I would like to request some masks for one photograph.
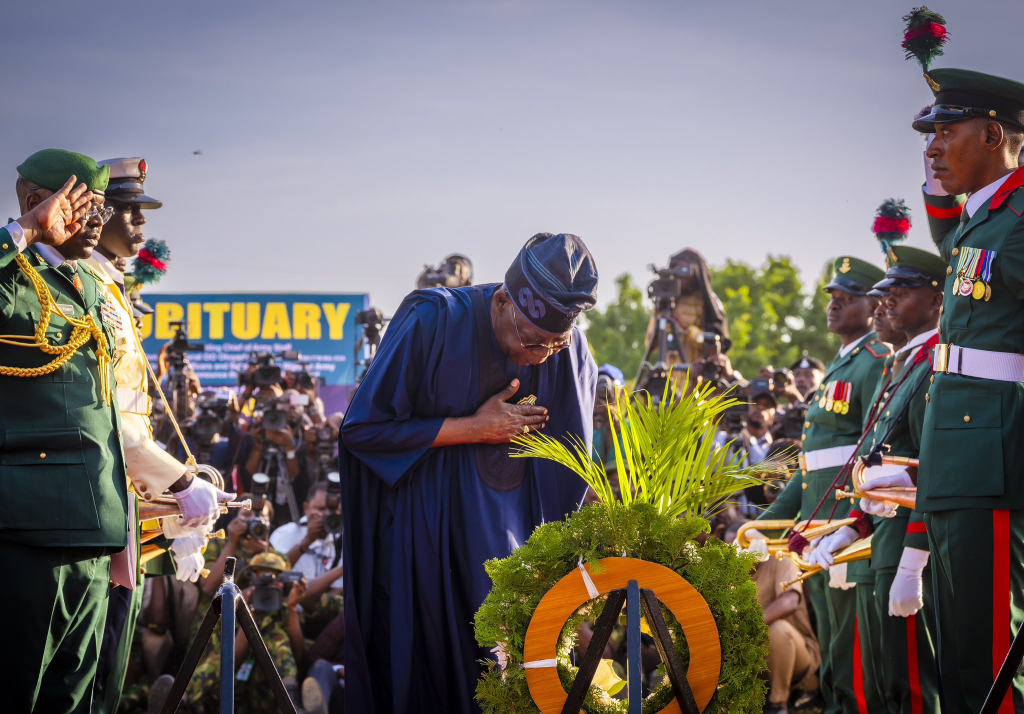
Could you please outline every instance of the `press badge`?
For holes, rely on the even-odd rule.
[[[245,682],[249,680],[253,668],[254,662],[251,660],[247,660],[240,666],[236,676],[236,680]]]

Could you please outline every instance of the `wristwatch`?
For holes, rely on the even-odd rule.
[[[294,460],[296,457],[296,451],[294,450],[289,450],[285,452],[285,455],[288,460]]]

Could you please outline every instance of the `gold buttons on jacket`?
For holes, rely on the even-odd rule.
[[[888,411],[887,410],[886,415],[887,418],[890,417],[890,412]]]
[[[801,439],[802,441],[806,441],[807,437],[805,433],[804,435],[801,436]]]
[[[951,275],[953,271],[953,270],[952,266],[947,266],[947,272],[946,270],[947,275]]]
[[[959,253],[959,249],[958,247],[954,247],[951,252],[954,257],[958,255]]]
[[[963,419],[965,423],[969,423],[971,421],[971,417],[969,415],[965,415]]]
[[[925,398],[926,403],[930,402],[930,393],[926,393]]]
[[[62,334],[61,332],[57,332],[55,336],[56,339],[58,340],[62,339]]]
[[[934,384],[935,380],[934,375],[930,377],[930,383],[933,384]]]
[[[46,459],[47,456],[46,453],[40,453],[40,459]]]
[[[805,423],[805,428],[809,428],[811,427],[811,423],[812,422],[808,421],[806,422]]]
[[[1,245],[3,249],[6,250],[9,248],[9,244],[5,243]]]
[[[803,490],[807,490],[808,486],[809,485],[805,482],[803,482],[801,487],[802,487]]]

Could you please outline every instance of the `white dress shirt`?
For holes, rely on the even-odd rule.
[[[871,333],[869,332],[864,335],[853,342],[845,346],[840,348],[839,353],[838,352],[839,357],[844,357],[865,340],[865,338]]]
[[[964,209],[967,213],[969,217],[973,217],[974,213],[987,201],[994,196],[998,190],[1013,172],[1011,172],[986,186],[971,194],[966,203]]]

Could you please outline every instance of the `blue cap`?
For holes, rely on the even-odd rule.
[[[623,384],[625,383],[625,379],[621,370],[615,366],[607,363],[600,366],[598,370],[598,376],[606,375],[616,382]]]
[[[580,312],[595,306],[598,274],[593,258],[580,238],[571,234],[540,233],[529,239],[506,273],[505,287],[520,313],[537,329],[554,334],[561,334],[570,330]]]

